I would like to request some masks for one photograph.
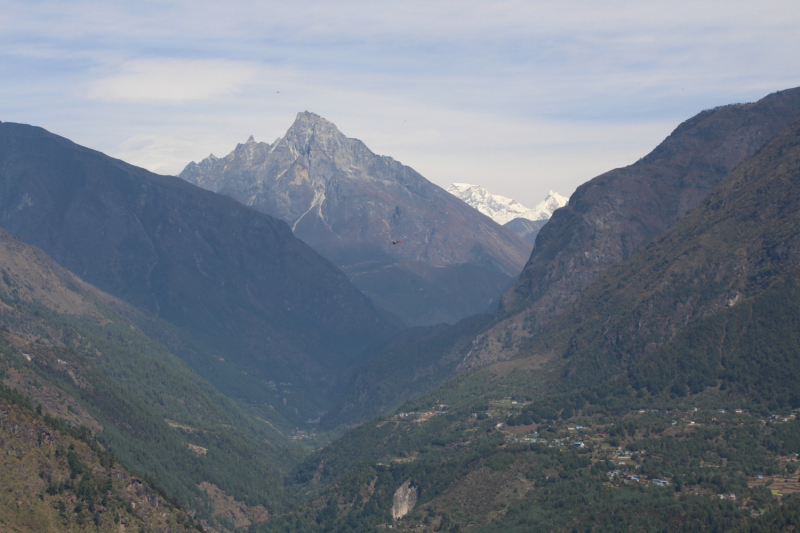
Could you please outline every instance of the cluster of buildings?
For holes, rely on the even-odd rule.
[[[607,476],[610,481],[618,480],[624,483],[641,485],[646,486],[652,485],[662,487],[668,486],[670,483],[668,479],[654,478],[646,479],[638,477],[632,473],[625,471],[615,470],[607,472]]]
[[[534,433],[522,436],[510,435],[506,435],[506,442],[532,443],[540,443],[544,444],[548,443],[547,439],[541,438],[537,432]]]
[[[506,435],[506,442],[512,442],[534,444],[546,444],[550,447],[560,447],[569,446],[577,448],[583,448],[587,445],[582,441],[574,441],[568,438],[561,438],[550,441],[539,436],[538,432],[522,436],[510,435]]]

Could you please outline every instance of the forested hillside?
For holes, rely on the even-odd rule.
[[[202,530],[201,523],[196,521],[157,485],[126,470],[113,455],[104,450],[86,428],[67,427],[61,420],[42,413],[40,407],[35,409],[29,399],[10,389],[0,386],[0,438],[5,453],[0,463],[0,479],[3,489],[0,493],[0,525],[5,531],[34,532],[57,532],[101,530],[170,530],[178,533]]]
[[[270,421],[255,418],[203,380],[161,344],[145,335],[125,314],[133,317],[138,311],[92,287],[65,270],[41,252],[0,229],[0,377],[5,385],[30,398],[40,411],[73,427],[83,426],[95,433],[99,442],[127,466],[154,479],[182,504],[187,505],[201,518],[215,520],[212,497],[199,484],[211,483],[246,506],[264,506],[270,513],[281,507],[283,500],[281,477],[302,454],[281,431],[295,429],[274,412]]]

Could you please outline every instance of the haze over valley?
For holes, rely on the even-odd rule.
[[[244,2],[144,5],[24,4],[13,0],[3,7],[0,104],[0,531],[28,532],[409,533],[688,531],[785,532],[800,528],[800,80],[793,70],[798,12],[780,3],[658,6],[527,3],[364,5],[343,1],[282,6]]]

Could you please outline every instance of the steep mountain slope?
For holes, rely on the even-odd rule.
[[[639,361],[648,353],[666,344],[680,332],[723,310],[734,309],[776,285],[789,283],[783,290],[789,294],[798,278],[800,262],[800,122],[795,122],[722,181],[716,189],[672,229],[655,239],[628,261],[610,269],[578,297],[576,304],[525,350],[532,350],[537,343],[558,338],[567,343],[564,358],[581,355],[567,365],[566,375],[593,380]],[[755,318],[779,324],[778,317],[765,316]]]
[[[212,156],[198,163],[190,163],[179,176],[194,184],[234,198],[251,207],[287,221],[296,235],[345,271],[355,285],[376,302],[414,326],[454,321],[473,314],[495,309],[499,292],[516,277],[530,254],[529,245],[494,222],[474,211],[411,169],[390,158],[375,155],[360,141],[345,137],[333,124],[312,113],[302,112],[284,136],[271,144],[256,142],[251,138],[223,159]],[[485,280],[483,286],[474,284],[479,277]],[[451,289],[438,289],[446,281]]]
[[[67,427],[58,420],[36,413],[28,400],[3,387],[0,391],[0,440],[6,453],[0,464],[0,482],[4,489],[0,495],[0,526],[4,531],[33,532],[140,530],[185,532],[196,531],[199,526],[188,514],[175,506],[159,487],[153,487],[128,471],[98,445],[89,432]]]
[[[474,368],[390,414],[353,429],[339,441],[309,457],[293,478],[313,498],[265,530],[325,531],[339,527],[374,528],[497,531],[589,531],[649,530],[676,531],[733,530],[764,509],[785,517],[776,498],[800,490],[794,454],[800,453],[800,422],[791,410],[800,407],[796,384],[800,376],[800,121],[796,121],[744,162],[677,223],[626,260],[600,274],[563,313],[543,326],[515,359]],[[399,514],[392,510],[411,486],[414,493]],[[764,477],[780,482],[786,493],[768,491]]]
[[[665,374],[670,382],[697,364],[702,384],[709,375],[715,384],[719,369],[704,368],[710,357],[719,357],[721,350],[740,351],[736,345],[725,346],[724,340],[739,339],[765,322],[780,330],[790,346],[800,341],[792,331],[797,313],[792,302],[781,297],[796,293],[800,274],[800,120],[787,128],[727,177],[699,205],[674,226],[625,261],[608,269],[586,288],[566,311],[552,320],[519,346],[517,361],[528,360],[553,372],[545,382],[569,389],[610,378],[643,361],[685,360]],[[462,362],[462,368],[478,367],[491,361],[474,360],[471,353]],[[753,313],[754,301],[764,308],[783,307],[785,312]],[[755,358],[759,348],[736,357]],[[719,344],[709,349],[707,339],[719,339]],[[766,343],[767,350],[777,350],[777,344]],[[792,365],[785,366],[786,374],[794,372]],[[689,363],[693,353],[699,357],[695,363]],[[729,326],[739,330],[724,333]],[[669,348],[677,343],[681,349]]]
[[[492,194],[482,186],[460,183],[455,183],[448,187],[447,191],[510,230],[531,244],[535,243],[535,238],[541,228],[550,218],[555,210],[564,206],[568,203],[568,198],[551,191],[544,200],[530,210],[515,200]]]
[[[609,172],[581,187],[576,192],[580,209],[572,204],[555,212],[547,227],[561,228],[557,236],[543,239],[549,255],[543,255],[538,244],[529,264],[550,268],[557,281],[549,290],[544,281],[542,298],[529,300],[507,292],[508,306],[488,319],[473,321],[456,330],[423,336],[412,342],[396,345],[377,356],[372,367],[359,369],[354,375],[341,403],[333,409],[330,416],[361,413],[376,414],[380,406],[390,406],[460,372],[495,361],[511,359],[520,353],[528,353],[540,330],[579,294],[581,283],[588,283],[616,260],[611,252],[598,253],[596,248],[608,245],[613,252],[613,243],[631,239],[626,233],[647,223],[652,225],[658,214],[640,214],[649,208],[647,202],[663,196],[665,205],[682,195],[697,195],[709,192],[698,185],[702,176],[718,178],[726,167],[718,163],[721,157],[737,159],[755,149],[750,141],[755,138],[758,146],[780,124],[799,114],[800,90],[793,89],[764,98],[760,103],[725,107],[703,113],[683,124],[651,155],[629,168]],[[562,261],[570,253],[580,254],[580,246],[596,251],[569,264]],[[536,350],[544,361],[555,352],[540,343]],[[391,362],[402,359],[410,364],[397,372]],[[585,200],[587,196],[606,199],[594,205]],[[598,271],[577,269],[597,265]],[[531,283],[524,272],[520,283]],[[597,302],[604,302],[608,295],[597,297]],[[561,244],[566,246],[563,253],[558,251]],[[654,154],[662,154],[648,164]],[[377,405],[370,398],[381,398]]]
[[[535,248],[517,284],[504,294],[500,311],[512,315],[479,339],[473,358],[512,357],[521,340],[537,330],[574,301],[578,294],[606,269],[630,256],[657,235],[673,225],[702,200],[718,182],[779,132],[800,116],[800,89],[791,89],[770,95],[753,104],[726,106],[703,112],[682,124],[650,154],[631,166],[610,171],[582,185],[572,196],[568,206],[559,210],[537,236]]]
[[[48,253],[57,262],[103,290],[169,322],[210,347],[236,368],[241,380],[262,389],[249,399],[260,402],[274,396],[266,382],[292,383],[298,407],[306,410],[297,417],[313,417],[326,403],[325,393],[348,367],[358,364],[361,350],[394,327],[335,267],[293,236],[287,224],[246,207],[229,198],[205,191],[175,177],[159,176],[79,146],[39,128],[3,122],[0,127],[0,225]],[[217,372],[210,361],[194,362],[199,372],[233,397],[244,397],[236,381]]]
[[[503,225],[524,240],[534,245],[536,237],[543,226],[547,223],[549,219],[531,220],[524,218],[516,218]]]
[[[200,484],[211,483],[241,501],[274,509],[283,499],[279,473],[286,472],[301,454],[276,427],[291,427],[274,412],[271,424],[252,417],[194,373],[163,346],[149,338],[126,316],[136,316],[140,312],[91,286],[71,274],[40,251],[0,229],[0,382],[31,398],[42,412],[72,425],[83,425],[95,432],[100,442],[130,466],[157,479],[165,489],[208,519],[212,517]]]

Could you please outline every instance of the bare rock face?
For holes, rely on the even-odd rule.
[[[392,516],[395,520],[401,518],[409,513],[414,507],[418,498],[418,487],[414,486],[410,479],[398,488],[393,497]]]
[[[246,529],[255,524],[267,521],[269,518],[269,512],[262,506],[248,506],[228,495],[215,484],[204,481],[197,486],[207,494],[211,503],[213,515],[222,517],[234,524],[236,530]]]
[[[701,201],[717,184],[743,161],[756,153],[763,145],[800,116],[800,87],[769,95],[756,103],[732,105],[705,111],[684,122],[650,154],[628,167],[613,170],[584,183],[571,197],[567,206],[556,211],[537,236],[533,252],[516,285],[504,294],[500,308],[511,316],[475,340],[473,348],[462,364],[461,369],[514,356],[517,341],[533,333],[576,300],[577,295],[609,267],[622,261],[674,224]]]
[[[380,304],[413,325],[454,321],[474,313],[489,311],[496,306],[500,294],[520,272],[530,253],[530,244],[393,159],[372,153],[361,141],[345,137],[334,124],[312,113],[302,112],[283,138],[271,144],[256,142],[252,137],[224,158],[209,157],[198,164],[190,163],[179,177],[204,188],[232,197],[249,206],[286,221],[297,236],[345,271],[356,286]],[[481,269],[488,283],[475,284],[473,271],[462,274],[464,264]],[[449,279],[450,288],[442,290],[437,281]]]

